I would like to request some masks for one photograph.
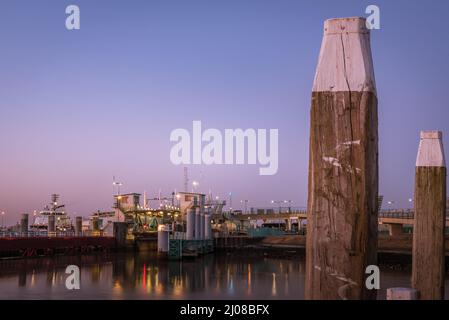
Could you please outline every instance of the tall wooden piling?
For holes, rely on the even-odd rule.
[[[376,264],[377,252],[378,158],[378,133],[377,98],[370,44],[370,34],[363,18],[328,19],[324,25],[324,34],[312,94],[310,141],[308,211],[306,255],[306,284],[305,295],[306,299],[376,299],[376,290],[368,290],[365,286],[366,275],[365,270],[368,265]]]
[[[446,201],[446,168],[444,152],[442,142],[442,133],[437,131],[421,132],[421,136],[416,165],[415,182],[415,209],[413,239],[412,287],[418,290],[420,299],[427,300],[437,300],[444,299],[445,261],[445,246],[444,242]]]

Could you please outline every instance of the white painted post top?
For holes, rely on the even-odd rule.
[[[442,132],[440,131],[421,131],[420,136],[421,139],[442,139]]]
[[[370,42],[370,31],[366,26],[366,19],[359,17],[345,18],[329,19],[324,22],[324,34],[314,81],[313,92],[340,92],[345,91],[364,92],[364,91],[376,93],[376,89]]]
[[[333,34],[356,33],[370,33],[366,26],[366,19],[359,17],[352,17],[350,18],[339,18],[329,19],[324,22],[324,34],[327,35]]]
[[[442,142],[442,131],[421,131],[419,148],[416,163],[416,167],[446,167],[444,150]]]

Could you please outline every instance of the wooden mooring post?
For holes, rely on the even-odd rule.
[[[437,300],[444,299],[445,261],[445,242],[444,238],[446,206],[446,168],[444,152],[442,142],[442,133],[438,131],[423,131],[421,136],[416,165],[414,205],[415,209],[413,239],[412,285],[419,293],[419,298],[423,300]]]
[[[306,280],[305,295],[306,299],[376,299],[376,290],[368,290],[365,286],[366,275],[365,270],[368,265],[376,264],[377,254],[378,160],[378,133],[377,98],[370,44],[370,33],[363,18],[343,18],[327,20],[324,25],[324,34],[312,94],[310,142],[307,243],[306,248]]]

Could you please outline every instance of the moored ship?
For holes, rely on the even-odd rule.
[[[48,224],[49,216],[55,216],[55,225],[56,231],[70,231],[73,229],[72,222],[70,218],[65,210],[65,204],[58,204],[59,194],[52,194],[51,199],[51,203],[45,206],[43,210],[37,213],[36,214],[33,222],[30,227],[30,230],[35,231],[48,231]]]

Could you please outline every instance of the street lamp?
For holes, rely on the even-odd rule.
[[[285,202],[284,200],[280,201],[282,200],[271,200],[271,203],[274,204],[279,204],[279,213],[281,213],[282,209],[282,203],[286,203]]]
[[[1,212],[2,220],[2,230],[4,227],[4,218],[5,212],[3,211]]]
[[[198,188],[199,183],[197,181],[193,181],[192,183],[193,189],[193,191],[196,191],[197,186]]]
[[[291,206],[292,200],[284,200],[284,203],[288,204],[288,211],[290,214],[291,210]]]
[[[180,199],[181,197],[179,193],[176,194],[177,204],[178,208],[180,205]]]
[[[232,212],[232,192],[229,192],[229,206],[230,208],[229,207],[231,214]]]
[[[113,181],[113,185],[117,187],[117,195],[120,195],[120,186],[124,185],[120,182]]]

